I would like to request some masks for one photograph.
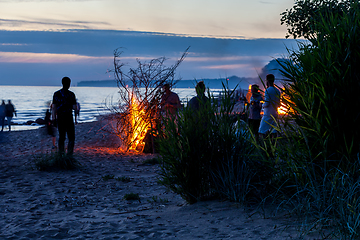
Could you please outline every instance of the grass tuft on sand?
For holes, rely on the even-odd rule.
[[[71,170],[76,169],[80,167],[80,163],[72,156],[64,154],[60,154],[56,152],[51,152],[53,153],[44,153],[34,156],[34,160],[36,168],[37,169],[41,171],[63,170]]]

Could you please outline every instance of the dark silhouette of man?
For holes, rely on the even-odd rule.
[[[207,105],[209,103],[209,99],[205,96],[205,92],[206,88],[204,83],[205,82],[201,81],[199,82],[198,82],[195,88],[197,94],[198,95],[194,97],[188,102],[188,106],[192,108],[194,110],[199,111],[200,109],[200,107],[206,107],[206,103]]]
[[[5,116],[6,116],[9,129],[10,132],[11,130],[11,122],[14,115],[14,113],[16,117],[17,116],[14,106],[11,101],[12,100],[8,100],[8,102],[5,106]]]
[[[191,99],[188,103],[187,106],[191,109],[192,113],[192,119],[195,121],[197,130],[206,131],[210,121],[209,116],[210,111],[211,103],[209,98],[205,96],[205,92],[206,88],[204,83],[205,82],[202,81],[198,82],[195,88],[197,95],[192,98]]]
[[[76,98],[74,93],[68,90],[70,86],[71,81],[69,77],[63,77],[62,82],[63,88],[55,92],[53,96],[53,120],[56,120],[57,125],[59,134],[59,138],[58,145],[60,155],[65,153],[64,145],[66,136],[66,133],[68,138],[68,142],[67,155],[72,155],[73,154],[75,139],[75,128],[72,111],[76,109]]]
[[[169,116],[176,114],[176,113],[181,107],[181,103],[178,95],[170,90],[170,85],[167,83],[163,85],[163,91],[164,93],[162,97],[161,102],[160,104],[163,112],[166,112],[164,113]]]

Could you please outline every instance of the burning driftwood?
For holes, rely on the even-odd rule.
[[[175,71],[179,65],[186,57],[188,49],[180,57],[173,66],[167,67],[164,64],[167,59],[164,57],[153,59],[148,62],[142,62],[137,58],[137,68],[130,68],[125,72],[125,64],[121,61],[120,57],[123,52],[118,49],[114,51],[114,74],[119,90],[119,101],[116,105],[112,104],[110,108],[112,114],[110,126],[112,132],[119,137],[126,151],[133,150],[142,152],[145,144],[143,141],[147,132],[155,127],[157,118],[159,120],[159,106],[162,94],[161,89],[166,82],[173,86],[176,82],[175,79]]]

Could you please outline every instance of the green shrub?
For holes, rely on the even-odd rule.
[[[283,199],[282,204],[291,207],[291,213],[298,216],[302,224],[304,233],[317,230],[321,232],[326,232],[333,235],[338,239],[358,239],[360,235],[360,179],[351,174],[343,171],[338,168],[326,169],[320,167],[313,164],[305,164],[296,166],[293,161],[286,168],[290,174],[286,174],[288,178],[287,182],[278,189],[276,200]],[[360,169],[359,160],[355,167],[349,163],[348,168]],[[320,168],[323,172],[322,177],[317,174]]]
[[[101,178],[105,181],[107,181],[111,179],[114,179],[116,177],[112,174],[108,174],[104,176]]]
[[[128,193],[130,194],[125,194],[123,198],[125,199],[123,200],[139,200],[140,202],[140,198],[138,193]]]
[[[121,177],[116,177],[115,180],[123,182],[127,182],[126,183],[131,181],[130,177],[127,177],[123,176]]]
[[[231,95],[227,96],[225,93],[225,98],[219,111],[215,115],[213,123],[213,128],[210,134],[211,154],[210,173],[212,185],[217,194],[230,200],[244,203],[248,203],[254,196],[257,187],[264,184],[256,179],[261,168],[261,164],[253,154],[254,147],[251,141],[250,134],[247,124],[238,118],[235,123],[232,115],[227,114],[232,111]]]
[[[251,164],[247,165],[243,162],[248,161],[253,148],[249,140],[249,134],[245,124],[231,114],[234,106],[234,101],[232,100],[233,92],[224,87],[221,103],[219,107],[217,105],[217,100],[208,93],[209,101],[202,103],[200,110],[195,111],[189,107],[185,107],[177,116],[175,120],[171,118],[167,118],[163,119],[163,126],[159,146],[159,152],[162,158],[161,163],[160,182],[182,196],[187,202],[192,203],[205,198],[215,195],[221,195],[233,200],[239,200],[239,191],[249,192],[249,186],[243,187],[254,175],[252,169],[246,168],[249,172],[241,174],[233,171],[232,167],[245,166],[252,166]],[[226,190],[229,185],[235,188]]]
[[[159,164],[159,159],[157,158],[150,158],[152,159],[147,159],[143,161],[141,165],[154,165]]]
[[[157,196],[152,196],[150,200],[147,201],[150,203],[162,203],[164,204],[169,202],[169,200],[165,198],[161,198]]]
[[[338,239],[360,239],[360,209],[359,190],[360,184],[359,173],[360,134],[359,113],[360,102],[357,97],[360,90],[360,13],[360,3],[353,2],[348,14],[340,16],[335,12],[320,18],[329,20],[317,22],[317,33],[308,39],[308,43],[300,44],[299,50],[290,54],[290,61],[280,63],[284,69],[283,74],[288,80],[284,86],[285,97],[281,100],[290,108],[288,116],[278,127],[282,134],[271,147],[275,149],[273,158],[274,164],[272,168],[273,172],[272,185],[276,190],[271,192],[271,197],[276,200],[279,206],[292,206],[291,213],[297,214],[302,222],[304,234],[310,231],[319,230]],[[264,146],[256,145],[265,160],[268,155]]]
[[[344,154],[350,159],[360,151],[360,126],[359,122],[360,116],[358,95],[360,91],[360,42],[360,4],[354,2],[352,9],[349,14],[341,17],[335,12],[326,17],[327,21],[318,22],[316,27],[322,29],[319,34],[309,39],[310,44],[301,44],[299,52],[293,52],[290,56],[290,61],[282,64],[285,70],[283,75],[290,80],[285,86],[285,94],[289,97],[285,101],[294,110],[289,114],[305,134],[307,143],[310,148],[313,160],[321,164],[325,160],[334,160],[341,159]]]
[[[212,118],[211,114],[215,112],[211,106],[205,106],[200,112],[195,112],[186,106],[177,116],[175,121],[172,117],[163,119],[163,126],[161,134],[162,138],[159,138],[159,152],[161,156],[161,170],[160,174],[162,178],[160,182],[168,187],[176,193],[180,194],[184,199],[190,203],[196,202],[199,198],[209,194],[209,166],[211,161],[210,148],[210,134],[211,128],[210,119]]]

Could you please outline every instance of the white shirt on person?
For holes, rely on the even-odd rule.
[[[259,129],[259,133],[264,134],[268,133],[269,131],[272,132],[276,132],[276,130],[272,126],[276,126],[276,122],[273,120],[278,118],[278,114],[277,110],[280,105],[280,92],[276,87],[272,86],[268,87],[265,91],[265,102],[263,105],[263,109],[264,113],[262,118],[261,121]]]

